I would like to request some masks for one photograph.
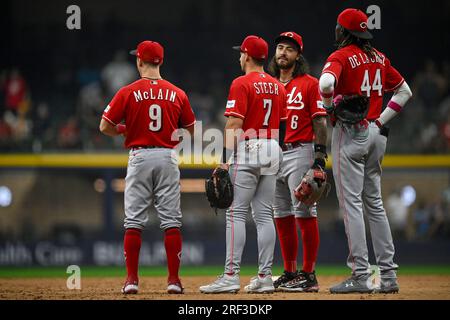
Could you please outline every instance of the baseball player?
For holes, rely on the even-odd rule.
[[[309,207],[299,202],[294,195],[294,191],[309,168],[319,166],[325,168],[327,133],[326,110],[322,107],[322,103],[318,88],[318,80],[308,74],[308,65],[303,56],[303,44],[302,37],[294,32],[283,32],[275,39],[276,51],[270,65],[271,72],[285,87],[287,95],[287,117],[285,142],[282,146],[283,154],[283,160],[277,180],[274,204],[274,217],[284,263],[284,272],[274,283],[275,288],[280,291],[318,292],[319,288],[314,269],[319,245],[319,234],[317,218],[317,210],[315,205]],[[303,247],[303,268],[298,273],[297,265],[298,237],[296,223],[301,231]]]
[[[223,163],[219,167],[229,171],[234,187],[234,200],[226,214],[226,260],[224,273],[213,283],[200,287],[201,293],[213,293],[236,292],[240,289],[240,280],[239,275],[242,254],[246,239],[245,221],[247,213],[252,209],[252,215],[256,225],[259,256],[259,266],[258,275],[252,279],[249,285],[245,286],[245,291],[249,293],[270,293],[274,291],[272,276],[273,256],[276,238],[275,229],[272,214],[273,195],[275,191],[276,175],[279,169],[282,153],[277,141],[280,125],[286,118],[286,95],[283,85],[264,71],[263,65],[268,55],[268,46],[265,40],[257,36],[252,35],[245,38],[241,45],[233,48],[240,51],[240,62],[241,68],[245,75],[237,78],[232,82],[224,115],[228,118],[225,128],[225,145]],[[234,148],[236,144],[236,150],[228,161],[228,156]],[[237,141],[234,145],[235,137]]]
[[[374,291],[386,293],[399,291],[396,273],[398,266],[394,262],[394,247],[391,232],[381,198],[381,164],[386,147],[388,129],[384,126],[402,110],[412,94],[406,82],[384,54],[371,46],[372,35],[367,29],[367,17],[362,11],[355,9],[346,9],[338,15],[335,33],[338,48],[327,60],[320,78],[319,85],[324,107],[331,113],[336,111],[344,96],[364,96],[368,98],[369,108],[366,118],[359,123],[349,124],[341,120],[334,121],[332,140],[333,170],[339,205],[343,213],[349,248],[348,266],[352,268],[352,276],[330,289],[331,293],[373,292]],[[380,269],[381,282],[377,289],[371,284],[363,209],[368,219],[376,261]],[[394,91],[394,93],[386,108],[382,111],[383,97],[384,93]]]
[[[100,131],[109,136],[125,135],[125,148],[130,149],[125,188],[125,223],[124,250],[127,273],[127,277],[121,292],[125,294],[134,294],[138,292],[138,263],[141,244],[141,231],[147,224],[149,206],[153,203],[160,220],[160,227],[164,232],[164,241],[167,258],[168,272],[168,282],[167,293],[180,294],[184,292],[178,274],[182,250],[180,196],[180,176],[177,159],[174,149],[178,141],[171,141],[172,133],[180,127],[186,129],[193,135],[195,118],[186,93],[160,76],[160,67],[163,62],[164,54],[163,46],[153,41],[143,41],[130,53],[136,56],[136,64],[141,78],[119,90],[104,111],[100,125]]]

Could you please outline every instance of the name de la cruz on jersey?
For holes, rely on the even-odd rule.
[[[163,89],[161,88],[153,90],[151,87],[148,91],[146,90],[140,91],[142,90],[133,91],[136,102],[137,102],[150,99],[155,100],[166,100],[171,102],[175,102],[176,96],[176,92],[172,90],[168,89]]]
[[[369,57],[366,53],[359,53],[359,55],[353,55],[348,57],[348,59],[352,68],[352,69],[356,68],[362,64],[374,63],[378,63],[384,66],[385,66],[385,56],[379,53],[375,52],[374,53],[373,55]]]

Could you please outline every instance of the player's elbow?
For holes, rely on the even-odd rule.
[[[334,91],[334,87],[335,79],[333,75],[329,73],[323,73],[319,80],[319,86],[320,92],[325,93],[331,93]]]
[[[190,126],[185,128],[184,129],[188,131],[191,136],[193,137],[195,133],[195,126],[194,124]]]
[[[413,95],[411,90],[409,86],[406,82],[407,81],[405,81],[402,86],[403,88],[404,86],[405,95],[409,96],[408,97],[409,100],[412,96]]]
[[[102,119],[99,125],[99,131],[104,134],[108,131],[108,123],[104,120]]]

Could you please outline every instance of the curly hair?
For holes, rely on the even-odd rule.
[[[343,29],[343,40],[340,40],[342,41],[336,43],[336,48],[340,49],[349,45],[353,44],[357,46],[363,50],[364,52],[370,56],[373,56],[375,53],[375,51],[371,44],[369,40],[365,39],[362,39],[355,36],[350,33],[345,29]]]

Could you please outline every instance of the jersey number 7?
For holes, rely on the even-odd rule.
[[[263,126],[268,126],[268,123],[271,115],[272,107],[272,100],[270,99],[265,99],[263,100],[264,106],[263,104],[264,109],[267,109],[263,124]]]

